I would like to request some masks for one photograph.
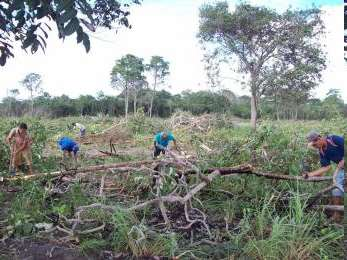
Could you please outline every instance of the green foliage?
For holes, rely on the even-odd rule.
[[[315,231],[321,220],[321,216],[317,213],[304,213],[305,203],[296,192],[293,199],[290,202],[288,212],[282,216],[278,216],[273,212],[269,211],[270,205],[266,202],[257,212],[256,231],[263,231],[253,234],[254,238],[247,241],[244,250],[247,255],[252,257],[264,259],[320,259],[329,255],[330,259],[338,259],[342,256],[337,252],[332,252],[331,248],[337,245],[336,241],[342,238],[343,234],[340,230],[332,230],[326,235]],[[267,234],[264,237],[264,230]],[[259,227],[259,219],[261,224]]]
[[[0,120],[0,136],[3,136],[0,140],[0,172],[6,173],[8,171],[8,167],[10,159],[10,150],[9,146],[5,142],[5,138],[9,133],[11,129],[18,126],[20,122],[26,122],[28,126],[28,131],[31,136],[33,140],[32,150],[33,158],[33,163],[36,164],[42,160],[43,148],[45,147],[46,143],[48,137],[46,128],[44,124],[40,120],[32,118],[22,118],[21,120],[17,119],[5,120]]]
[[[45,21],[49,20],[55,23],[59,38],[64,38],[76,33],[77,43],[82,42],[87,52],[90,50],[90,42],[89,37],[86,31],[95,31],[97,27],[105,27],[111,29],[113,23],[117,23],[122,26],[130,28],[130,26],[127,18],[129,14],[128,7],[129,5],[120,1],[110,1],[98,0],[90,2],[83,0],[51,1],[35,1],[29,0],[19,1],[18,0],[0,3],[0,39],[0,65],[3,66],[9,57],[14,57],[12,46],[12,39],[21,42],[21,47],[24,49],[30,48],[32,54],[40,48],[45,51],[48,32],[52,29]],[[139,4],[140,0],[129,0],[128,3],[135,3]]]
[[[23,191],[16,194],[16,196],[11,204],[11,207],[9,213],[9,221],[15,228],[17,233],[25,235],[29,235],[33,230],[33,224],[42,222],[45,218],[45,211],[44,204],[46,196],[46,192],[41,186],[40,182],[30,182],[26,183],[23,183],[22,186]]]
[[[128,128],[135,134],[154,134],[160,131],[162,131],[166,129],[165,125],[162,120],[155,119],[151,119],[147,117],[146,116],[143,110],[144,109],[139,109],[134,115],[129,118],[128,124]]]
[[[120,59],[116,61],[116,63],[111,72],[111,81],[114,87],[124,90],[133,87],[132,85],[136,82],[144,79],[143,73],[145,68],[143,63],[143,59],[130,54],[127,54]]]
[[[247,3],[239,3],[231,13],[227,2],[218,2],[214,4],[205,4],[200,9],[199,39],[208,46],[207,50],[211,50],[211,44],[215,47],[212,52],[217,54],[210,57],[232,63],[236,57],[238,64],[234,69],[241,73],[249,75],[248,85],[254,101],[251,106],[252,114],[252,126],[255,130],[257,115],[257,102],[264,93],[276,98],[281,92],[291,93],[294,104],[303,103],[308,99],[309,91],[317,86],[322,72],[325,68],[325,56],[317,36],[323,33],[324,26],[320,16],[320,10],[316,8],[294,11],[289,9],[282,14],[263,6],[254,6]]]
[[[154,91],[147,88],[142,88],[137,91],[137,110],[149,115],[151,96],[154,95],[152,111],[152,116],[166,118],[178,111],[186,111],[196,115],[210,112],[217,113],[225,113],[231,116],[235,116],[246,119],[250,118],[251,113],[249,96],[235,96],[231,91],[223,90],[216,92],[207,91],[189,92],[185,91],[180,94],[173,95],[165,90],[158,91]],[[125,103],[124,92],[117,96],[107,96],[102,93],[98,93],[96,97],[89,95],[81,95],[79,98],[73,99],[65,95],[58,97],[51,97],[48,93],[44,93],[34,98],[34,115],[44,117],[53,118],[57,118],[82,115],[86,117],[90,116],[106,117],[122,116],[125,112],[124,101]],[[310,120],[331,119],[343,117],[345,108],[344,102],[339,96],[335,97],[336,92],[332,92],[323,100],[313,98],[306,100],[302,100],[298,103],[293,103],[289,100],[283,100],[278,107],[279,101],[270,96],[259,99],[260,101],[259,111],[261,119],[285,119]],[[10,116],[24,116],[29,112],[28,107],[32,106],[29,100],[18,101],[13,97],[8,97],[3,99],[0,105],[0,114]],[[128,103],[131,108],[134,104],[134,100],[130,98]]]
[[[108,245],[108,241],[100,239],[94,239],[96,238],[91,239],[83,239],[80,245],[80,249],[84,255],[88,256],[89,255],[92,253],[96,253],[104,249]]]
[[[103,250],[111,250],[116,252],[130,254],[134,257],[159,256],[171,258],[185,253],[182,258],[190,258],[190,252],[202,259],[247,259],[341,259],[343,255],[343,232],[327,222],[325,214],[317,210],[305,211],[306,199],[309,195],[324,187],[322,183],[288,183],[245,175],[230,177],[221,176],[216,178],[196,196],[192,206],[205,212],[215,242],[219,241],[217,245],[195,245],[190,243],[190,232],[169,229],[161,230],[157,224],[159,209],[150,206],[142,211],[130,212],[123,210],[142,200],[153,199],[153,177],[140,172],[131,174],[126,178],[122,175],[117,175],[114,181],[121,192],[129,196],[125,200],[123,196],[107,197],[91,196],[91,190],[95,189],[95,183],[77,182],[70,184],[69,189],[65,194],[57,196],[48,195],[42,184],[50,187],[49,176],[32,182],[15,183],[23,189],[15,193],[8,216],[10,224],[15,227],[15,233],[17,237],[37,234],[35,224],[52,221],[47,216],[58,215],[73,218],[77,207],[98,202],[120,208],[113,213],[96,209],[91,209],[83,213],[83,219],[94,219],[99,224],[105,223],[105,229],[101,232],[79,236],[79,248],[86,255],[91,256]],[[190,149],[199,151],[197,156],[201,168],[212,167],[233,166],[250,162],[260,171],[297,175],[301,173],[300,162],[303,157],[307,159],[312,168],[318,167],[316,154],[307,151],[305,136],[312,129],[325,133],[343,134],[347,126],[347,121],[341,118],[328,121],[308,121],[302,122],[280,121],[263,121],[255,134],[247,124],[237,124],[232,127],[221,116],[209,132],[191,133],[181,129],[175,129],[175,136]],[[114,118],[81,117],[39,121],[45,128],[43,136],[38,133],[43,128],[29,124],[32,135],[41,142],[47,138],[52,146],[47,158],[36,162],[36,168],[56,167],[56,138],[60,135],[74,135],[68,127],[73,122],[82,122],[90,131],[99,132],[119,120]],[[128,127],[134,128],[136,144],[140,147],[148,147],[152,141],[144,141],[144,138],[153,136],[150,129],[156,124],[165,125],[165,121],[157,118],[150,119],[141,111],[136,119],[130,116]],[[160,192],[164,196],[170,193],[176,186],[175,169],[167,166],[164,170],[166,175],[160,186]],[[174,219],[179,213],[184,220],[184,214],[179,205],[166,204],[169,218]],[[83,165],[118,161],[123,159],[115,158],[87,160],[82,159]],[[194,242],[206,237],[197,224],[194,228]],[[9,127],[18,123],[15,119],[0,123],[2,131],[9,131]],[[210,154],[198,150],[202,142],[213,150]],[[196,178],[191,176],[190,185],[194,185]],[[130,159],[139,159],[135,155]]]

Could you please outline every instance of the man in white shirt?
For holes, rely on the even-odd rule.
[[[74,123],[72,124],[74,128],[74,129],[78,129],[79,131],[79,137],[82,138],[84,137],[86,133],[86,129],[85,126],[79,123]]]

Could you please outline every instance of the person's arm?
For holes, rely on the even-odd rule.
[[[344,169],[344,165],[345,165],[344,159],[343,159],[338,163],[337,168],[340,169]]]
[[[173,140],[174,146],[174,148],[177,150],[179,150],[179,147],[177,143],[176,139]]]
[[[12,129],[11,131],[7,137],[6,138],[5,142],[8,144],[10,144],[10,143],[12,140],[14,136],[14,132]]]
[[[156,141],[156,147],[158,147],[160,149],[164,150],[167,148],[158,143],[158,141]]]
[[[307,173],[307,177],[316,177],[321,176],[327,172],[331,169],[331,165],[326,166],[320,168],[320,169]]]
[[[29,146],[32,145],[33,142],[30,136],[28,136],[23,144],[16,152],[17,153],[18,153],[24,150]]]
[[[24,150],[25,150],[26,146],[27,148],[27,143],[24,143],[17,151],[16,149],[16,153],[18,153]]]
[[[33,139],[29,136],[28,141],[28,145],[30,145],[30,147],[33,143]]]

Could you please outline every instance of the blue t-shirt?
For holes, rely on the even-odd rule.
[[[59,147],[62,151],[72,151],[76,154],[79,149],[78,144],[73,140],[67,137],[63,137],[58,141],[58,145]]]
[[[335,135],[330,135],[328,136],[327,137],[327,146],[326,150],[324,150],[322,154],[320,151],[320,162],[322,167],[325,167],[331,164],[331,160],[332,161],[337,164],[338,163],[343,159],[344,159],[344,137]]]
[[[155,138],[155,142],[160,145],[164,147],[167,147],[170,141],[174,141],[175,140],[174,136],[170,133],[168,133],[167,138],[168,139],[163,140],[162,136],[163,134],[163,132],[159,132],[161,133],[156,134]]]

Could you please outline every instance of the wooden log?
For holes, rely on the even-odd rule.
[[[133,166],[133,167],[147,164],[151,164],[157,160],[143,160],[141,161],[132,161],[117,163],[102,165],[98,165],[85,167],[83,168],[79,168],[75,170],[63,171],[50,172],[46,173],[41,173],[30,175],[21,176],[15,177],[8,177],[0,179],[0,181],[5,182],[19,180],[24,180],[41,177],[42,176],[46,176],[67,175],[74,175],[78,173],[82,173],[107,170],[107,169],[114,168],[124,167],[129,166]]]
[[[335,188],[336,188],[335,184],[333,184],[323,189],[317,193],[313,196],[309,198],[310,203],[307,205],[306,209],[308,209],[314,205],[317,201],[320,198],[326,193],[334,189]]]
[[[307,182],[313,182],[330,181],[332,180],[332,176],[318,177],[313,177],[305,178],[301,176],[297,176],[285,175],[270,173],[264,173],[252,171],[251,174],[256,174],[254,175],[261,176],[267,178],[273,179],[286,180],[300,181]]]
[[[319,177],[315,177],[305,178],[301,176],[295,176],[287,175],[272,173],[266,173],[258,172],[253,169],[252,165],[248,164],[244,164],[246,165],[242,165],[231,167],[213,168],[209,168],[201,172],[205,173],[209,174],[213,172],[218,170],[222,176],[233,175],[247,174],[251,174],[262,177],[273,179],[292,181],[314,182],[328,181],[332,180],[332,176]],[[184,174],[194,174],[197,173],[193,170],[189,170],[184,172]]]
[[[292,181],[315,182],[328,181],[332,180],[332,176],[320,177],[315,177],[305,178],[301,176],[294,176],[271,173],[264,173],[255,171],[250,164],[245,164],[232,167],[210,168],[206,169],[201,172],[210,174],[216,171],[218,171],[222,177],[223,176],[243,174],[253,174],[257,176],[273,179]],[[142,165],[150,164],[158,160],[144,160],[142,161],[134,161],[103,165],[99,165],[86,167],[62,172],[61,171],[48,173],[41,173],[39,174],[22,176],[6,178],[0,178],[0,182],[16,180],[23,179],[29,179],[37,177],[51,175],[51,176],[64,174],[67,175],[73,175],[79,173],[83,173],[94,172],[125,167],[138,167]],[[182,162],[182,159],[177,162],[164,162],[164,165],[181,166],[182,168],[182,164],[188,166],[193,165],[188,161]],[[196,174],[196,169],[190,169],[192,170],[185,171],[184,174]]]
[[[342,205],[318,205],[314,206],[314,208],[319,209],[321,209],[329,211],[335,211],[344,212],[344,206]]]

